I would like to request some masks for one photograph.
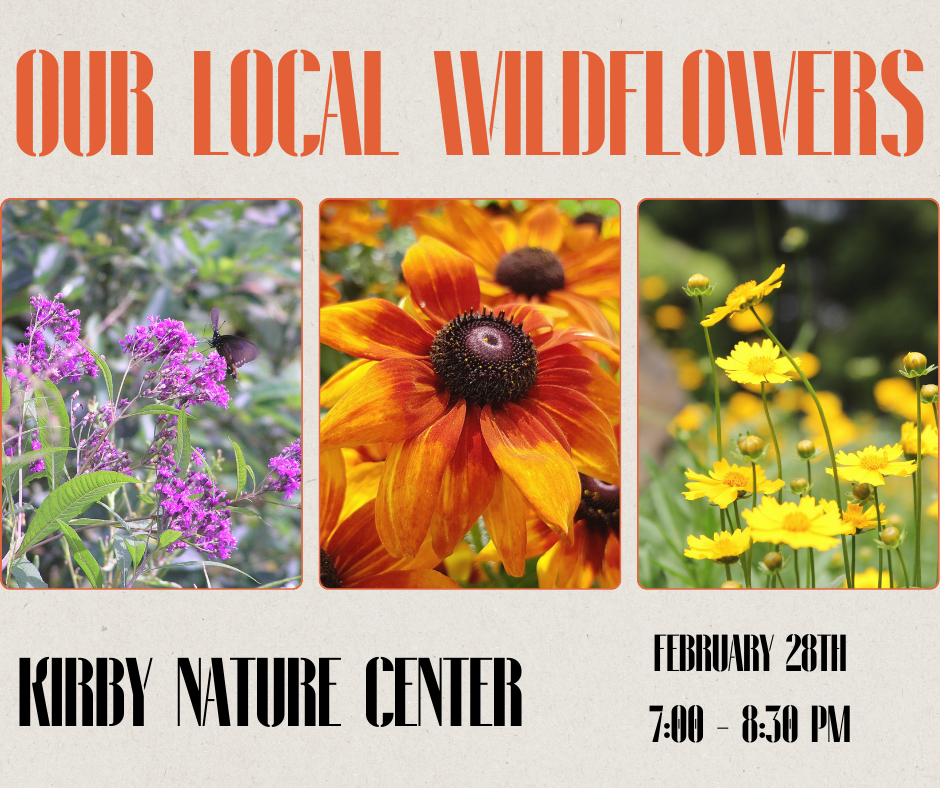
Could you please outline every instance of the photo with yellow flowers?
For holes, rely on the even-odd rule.
[[[614,199],[449,199],[326,200],[320,204],[320,584],[325,588],[614,588],[620,584],[620,206]]]
[[[644,200],[638,209],[638,580],[644,588],[801,589],[924,589],[937,587],[938,547],[938,204],[932,200]]]

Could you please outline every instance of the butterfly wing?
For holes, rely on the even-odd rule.
[[[244,338],[232,335],[220,335],[216,341],[214,337],[216,348],[226,361],[227,371],[237,381],[237,368],[254,359],[258,356],[259,350],[253,342]]]
[[[217,333],[218,331],[219,311],[219,307],[213,307],[210,312],[210,321],[214,332]]]

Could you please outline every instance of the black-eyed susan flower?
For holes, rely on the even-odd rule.
[[[781,286],[780,280],[786,267],[782,264],[773,272],[769,278],[759,284],[753,280],[737,286],[727,296],[725,305],[716,309],[700,323],[705,326],[710,326],[714,325],[727,316],[747,310],[759,303],[766,295]]]
[[[710,502],[722,508],[726,508],[745,494],[754,493],[753,472],[751,468],[734,465],[723,459],[715,463],[707,476],[687,469],[685,476],[693,481],[686,483],[687,491],[683,491],[683,495],[689,500],[707,497]],[[757,493],[772,494],[784,486],[784,480],[769,481],[765,476],[761,468],[757,466]]]
[[[698,537],[688,536],[687,541],[689,546],[684,552],[684,556],[695,559],[707,559],[726,565],[736,563],[741,555],[749,549],[751,543],[750,528],[736,529],[733,533],[729,531],[716,532],[711,539],[705,536]]]
[[[728,358],[717,358],[716,363],[725,370],[730,379],[741,384],[759,384],[763,382],[774,384],[788,382],[791,374],[796,374],[788,359],[780,357],[780,350],[770,339],[766,339],[760,344],[737,343]]]
[[[321,309],[321,342],[355,356],[375,361],[321,421],[321,449],[387,442],[391,444],[376,499],[376,525],[383,544],[395,556],[416,556],[429,532],[436,555],[445,558],[481,515],[511,575],[524,573],[526,503],[559,535],[568,535],[581,499],[580,471],[611,483],[619,481],[619,461],[611,421],[619,412],[619,390],[612,378],[570,344],[598,342],[598,337],[582,329],[558,329],[533,305],[512,305],[497,314],[480,308],[480,287],[471,260],[438,240],[425,237],[409,250],[402,265],[415,316],[387,301],[375,298]]]
[[[846,453],[841,451],[835,456],[839,467],[839,476],[845,480],[868,483],[873,486],[879,486],[885,483],[884,476],[891,475],[907,477],[916,470],[916,461],[896,461],[904,452],[903,446],[899,443],[890,446],[886,446],[879,449],[872,445],[856,453]],[[832,468],[826,468],[828,474],[833,475]]]
[[[916,458],[917,452],[917,433],[916,422],[905,422],[901,428],[901,443],[905,455]],[[935,425],[925,425],[921,433],[921,453],[925,456],[938,457],[938,431]]]
[[[371,247],[378,247],[383,244],[377,233],[385,226],[385,217],[380,214],[372,215],[368,200],[325,200],[320,204],[319,230],[321,251],[330,251],[354,244],[360,244]]]
[[[536,565],[540,588],[591,588],[596,580],[599,588],[614,588],[619,586],[621,577],[620,555],[620,487],[580,473],[582,493],[573,528],[568,539],[556,538],[553,546],[546,551]]]
[[[320,451],[320,583],[327,588],[458,588],[457,584],[442,573],[432,570],[440,561],[428,542],[422,545],[413,558],[393,557],[382,545],[376,528],[375,515],[375,493],[377,481],[374,474],[360,473],[347,480],[347,471],[342,453],[337,450]]]
[[[826,551],[839,544],[836,535],[853,533],[854,527],[841,521],[837,510],[831,510],[826,501],[817,502],[812,496],[804,496],[798,503],[790,502],[778,503],[775,498],[764,497],[759,507],[743,511],[743,515],[750,528],[753,542],[770,542],[774,544],[785,544],[795,549],[810,548]]]
[[[572,325],[579,325],[604,338],[614,340],[619,329],[620,268],[620,244],[619,231],[614,237],[601,238],[574,249],[566,248],[566,236],[572,222],[551,203],[538,203],[517,218],[502,215],[492,218],[470,202],[452,201],[445,205],[442,217],[419,215],[412,224],[419,237],[429,236],[442,241],[471,259],[479,276],[483,302],[492,307],[523,301],[544,303],[565,311]]]

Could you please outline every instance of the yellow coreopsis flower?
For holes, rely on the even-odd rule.
[[[879,579],[878,574],[878,570],[873,567],[868,567],[865,571],[857,574],[854,580],[854,587],[857,589],[876,589],[879,587],[878,583]],[[888,571],[881,572],[881,587],[887,589],[891,587],[890,580],[890,575]],[[842,588],[848,587],[844,582]]]
[[[921,435],[921,455],[938,457],[938,431],[935,425],[924,425]],[[901,428],[901,442],[905,455],[912,457],[917,457],[917,431],[915,422],[905,422]]]
[[[752,540],[777,544],[783,543],[795,549],[807,547],[826,551],[840,543],[834,536],[854,533],[854,526],[845,523],[839,518],[837,510],[832,510],[825,500],[817,504],[812,496],[804,496],[798,504],[788,501],[780,504],[774,498],[764,497],[760,506],[743,512],[744,517],[750,527]]]
[[[727,316],[735,313],[744,311],[757,304],[768,294],[781,286],[780,280],[786,267],[781,264],[768,279],[759,284],[752,280],[734,288],[727,297],[725,305],[716,309],[700,323],[704,326],[710,326],[714,325]]]
[[[862,533],[876,528],[878,523],[878,516],[874,504],[866,509],[862,505],[855,503],[849,503],[843,511],[842,516],[843,522],[852,527],[854,534]],[[835,501],[825,501],[824,505],[832,512],[838,513],[838,508]],[[881,505],[881,513],[884,517],[885,506]]]
[[[705,536],[698,537],[688,536],[687,540],[689,548],[684,551],[684,556],[695,559],[708,559],[723,564],[732,564],[737,562],[740,555],[750,547],[750,529],[746,528],[742,530],[737,528],[733,533],[726,531],[714,533],[712,540]]]
[[[886,446],[879,449],[872,445],[861,451],[847,454],[841,451],[836,455],[836,461],[840,465],[839,472],[840,477],[846,480],[878,486],[885,484],[885,475],[908,476],[916,470],[916,461],[896,461],[905,451],[900,443],[892,446]],[[832,468],[826,468],[827,473],[832,475]]]
[[[728,358],[718,358],[715,363],[725,370],[731,380],[742,384],[783,383],[790,380],[789,375],[794,372],[793,367],[786,358],[780,358],[780,349],[769,339],[765,339],[760,345],[738,342]]]
[[[687,469],[686,476],[693,481],[686,484],[688,491],[682,491],[687,500],[693,500],[704,497],[721,508],[726,508],[740,497],[741,493],[753,493],[753,474],[750,468],[729,464],[726,459],[715,463],[707,476]],[[785,485],[783,480],[768,481],[761,468],[757,466],[757,491],[766,494],[774,493]]]

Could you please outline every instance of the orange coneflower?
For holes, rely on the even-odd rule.
[[[458,588],[457,584],[432,568],[440,561],[429,544],[425,544],[414,558],[407,559],[390,555],[380,541],[375,523],[375,492],[377,479],[373,473],[352,474],[347,485],[347,471],[342,453],[336,449],[320,453],[320,583],[327,588]]]
[[[371,247],[382,247],[382,241],[376,233],[385,226],[385,217],[380,214],[372,215],[369,200],[325,200],[320,204],[319,221],[320,251],[331,251],[357,243]]]
[[[619,329],[620,266],[620,235],[602,239],[597,217],[585,222],[586,229],[572,235],[571,220],[550,202],[536,204],[515,220],[504,214],[492,217],[469,202],[453,201],[446,205],[441,217],[420,215],[412,222],[417,235],[437,238],[471,258],[476,267],[484,302],[494,307],[513,302],[528,301],[548,304],[567,313],[572,324],[579,325],[606,339],[615,340]],[[586,238],[595,234],[597,239],[585,244]]]
[[[371,299],[321,309],[321,342],[374,363],[321,421],[321,449],[391,442],[376,501],[376,524],[383,543],[393,555],[415,556],[429,532],[436,555],[445,557],[482,514],[511,575],[524,571],[526,502],[560,535],[569,532],[582,495],[578,469],[612,482],[618,480],[617,448],[610,420],[619,414],[619,392],[615,382],[598,366],[571,346],[573,342],[597,343],[599,338],[582,329],[558,329],[536,308],[527,304],[508,305],[497,314],[481,308],[479,284],[471,260],[434,238],[423,238],[407,252],[402,266],[416,316],[385,300]]]

